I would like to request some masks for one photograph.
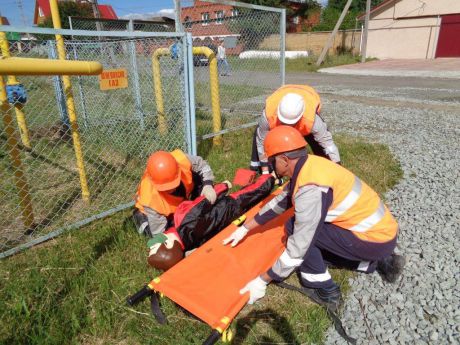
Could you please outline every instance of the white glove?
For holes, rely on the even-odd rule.
[[[243,224],[242,226],[238,227],[229,237],[223,240],[223,245],[226,245],[231,242],[231,247],[235,247],[246,235],[249,231]]]
[[[202,190],[201,193],[201,195],[205,197],[211,204],[214,204],[217,198],[217,195],[214,189],[211,185],[205,185]]]
[[[258,300],[265,296],[267,284],[259,275],[258,277],[249,282],[245,287],[240,290],[240,294],[244,294],[248,291],[250,293],[250,297],[248,303],[248,304],[252,304]]]

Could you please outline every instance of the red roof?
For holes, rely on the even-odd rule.
[[[51,15],[50,5],[49,4],[49,0],[36,0],[35,6],[34,17],[34,24],[38,24],[38,8],[41,8],[42,12],[43,13],[45,17],[47,17]],[[99,10],[101,18],[106,19],[118,19],[117,15],[116,14],[111,5],[98,5]]]
[[[10,25],[9,20],[5,17],[0,17],[2,21],[2,23],[1,21],[2,25]]]
[[[99,10],[101,18],[106,19],[118,19],[117,15],[116,14],[111,5],[98,5]]]

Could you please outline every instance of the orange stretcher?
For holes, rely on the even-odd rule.
[[[250,232],[236,247],[224,246],[221,242],[232,233],[243,221],[231,224],[210,240],[197,249],[190,255],[172,268],[153,280],[137,293],[127,299],[130,306],[154,292],[163,294],[192,314],[208,324],[214,330],[204,344],[212,344],[217,341],[249,299],[249,293],[242,295],[239,292],[247,283],[270,268],[281,254],[285,247],[284,222],[294,214],[292,209],[268,223]],[[281,192],[281,187],[245,214],[246,218],[253,217],[260,209],[266,203]]]

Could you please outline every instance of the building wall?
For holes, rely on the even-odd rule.
[[[371,15],[369,23],[369,28],[367,50],[367,56],[382,59],[388,59],[392,58],[401,59],[421,58],[430,59],[435,57],[435,53],[441,20],[439,16],[447,14],[460,13],[460,0],[442,0],[430,1],[408,0],[391,1],[388,4],[376,9]]]
[[[311,54],[316,56],[320,54],[328,39],[331,33],[329,32],[304,32],[300,33],[290,33],[286,34],[286,51],[307,51]],[[334,40],[333,44],[328,53],[331,54],[335,54],[340,46],[349,49],[355,54],[359,54],[361,31],[347,30],[345,31],[339,31]],[[279,50],[279,36],[275,35],[266,38],[261,45],[261,49],[274,50]]]

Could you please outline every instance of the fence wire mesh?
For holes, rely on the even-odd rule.
[[[194,47],[204,46],[210,48],[217,58],[219,77],[221,119],[221,130],[226,131],[240,128],[255,123],[263,111],[265,98],[282,84],[283,72],[281,66],[281,60],[284,55],[282,23],[283,17],[279,11],[270,11],[239,6],[234,3],[230,4],[224,1],[205,2],[207,1],[180,0],[182,29],[192,34]],[[194,72],[197,132],[198,138],[208,138],[216,135],[216,129],[212,125],[212,104],[215,100],[212,95],[209,79],[209,59],[203,55],[194,55]]]
[[[19,245],[32,241],[55,230],[80,222],[105,212],[129,205],[135,193],[149,154],[157,150],[173,150],[177,147],[190,152],[189,132],[186,107],[185,83],[177,71],[183,70],[184,62],[182,55],[160,59],[160,66],[162,75],[162,92],[164,100],[164,126],[162,131],[155,93],[152,60],[153,51],[163,48],[169,50],[173,44],[184,43],[185,36],[163,37],[94,40],[87,37],[67,37],[66,44],[67,60],[95,60],[103,63],[104,73],[100,76],[71,77],[72,91],[77,117],[79,140],[81,144],[83,167],[77,167],[75,145],[75,130],[71,131],[71,119],[65,103],[65,96],[62,78],[50,76],[22,76],[17,78],[27,91],[27,101],[23,106],[19,103],[3,103],[2,112],[3,120],[0,124],[0,255]],[[52,59],[57,57],[55,41],[37,38],[28,42],[9,42],[9,54],[13,57],[30,57]],[[87,202],[82,195],[85,183],[89,194]],[[127,76],[125,87],[117,87],[123,85],[122,75]],[[109,89],[101,90],[103,81]],[[107,80],[101,80],[106,72]],[[18,110],[23,113],[23,118],[18,114]]]
[[[175,23],[173,19],[159,19],[155,21],[151,20],[140,20],[134,19],[130,20],[124,19],[118,19],[114,20],[89,18],[75,17],[69,17],[69,24],[71,29],[76,30],[106,31],[131,31],[130,26],[132,24],[132,31],[155,32],[175,32]]]

